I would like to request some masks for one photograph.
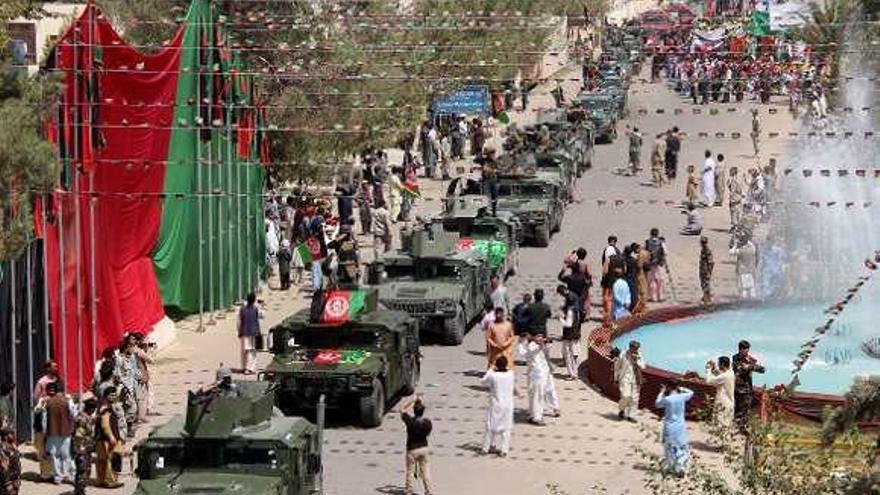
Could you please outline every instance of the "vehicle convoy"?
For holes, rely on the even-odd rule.
[[[380,425],[387,406],[395,396],[411,394],[420,378],[419,323],[404,312],[381,310],[378,305],[378,292],[374,289],[362,290],[340,290],[325,292],[323,301],[313,302],[312,309],[300,311],[271,329],[273,359],[261,374],[261,379],[275,384],[275,404],[286,414],[291,415],[313,408],[320,394],[325,394],[327,409],[356,409],[362,425],[372,427]]]
[[[236,393],[232,396],[210,392],[189,392],[186,415],[177,416],[152,431],[149,436],[136,445],[138,484],[134,492],[138,495],[211,494],[246,493],[256,495],[312,495],[321,493],[322,464],[320,427],[301,417],[286,417],[273,413],[273,396],[268,384],[254,381],[232,383]]]
[[[493,274],[503,275],[516,272],[519,267],[519,246],[522,236],[522,228],[514,215],[505,211],[497,211],[495,216],[491,215],[491,206],[487,197],[478,195],[456,197],[444,202],[444,210],[442,216],[427,220],[433,223],[439,223],[446,232],[453,232],[459,234],[458,250],[477,249],[486,257]]]
[[[470,323],[480,316],[492,271],[484,254],[476,249],[463,250],[459,248],[460,237],[458,233],[445,231],[442,225],[433,223],[402,234],[402,249],[385,253],[368,267],[368,282],[378,286],[380,304],[388,308],[403,311],[419,320],[421,330],[425,333],[438,333],[446,345],[459,345]]]

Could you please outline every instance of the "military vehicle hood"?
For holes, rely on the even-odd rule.
[[[234,494],[263,495],[278,495],[283,479],[279,476],[265,476],[247,473],[231,473],[211,471],[185,471],[178,478],[171,474],[148,480],[140,480],[134,495],[230,495]]]
[[[532,212],[537,211],[542,212],[546,212],[548,208],[548,200],[537,198],[527,198],[505,197],[498,200],[498,208],[510,211],[515,213],[520,212]]]
[[[384,366],[385,356],[383,352],[369,349],[355,348],[329,349],[321,349],[303,348],[287,353],[276,355],[266,368],[267,373],[297,373],[301,376],[324,376],[360,374],[376,374],[382,371]]]
[[[405,299],[408,300],[421,300],[428,301],[442,299],[447,299],[458,300],[462,290],[461,282],[454,280],[431,279],[423,281],[390,281],[379,286],[380,301]]]

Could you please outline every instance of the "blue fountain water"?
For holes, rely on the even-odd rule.
[[[614,345],[625,350],[628,340],[639,340],[648,364],[675,372],[696,371],[702,374],[707,360],[735,353],[738,341],[744,338],[752,343],[752,352],[767,369],[764,375],[755,375],[755,384],[772,386],[790,383],[794,360],[801,349],[801,345],[812,337],[815,328],[825,322],[829,315],[822,313],[827,308],[820,304],[797,304],[730,310],[671,322],[647,325],[616,339]],[[819,342],[811,357],[800,373],[801,391],[832,394],[842,394],[847,391],[857,375],[880,375],[880,360],[868,356],[861,350],[861,343],[877,334],[875,318],[866,301],[876,300],[877,289],[866,286],[864,295],[856,297],[839,317],[833,327]]]

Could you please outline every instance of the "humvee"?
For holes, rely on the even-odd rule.
[[[428,224],[413,231],[402,233],[402,249],[382,254],[368,269],[368,279],[370,284],[378,285],[380,303],[389,308],[406,312],[419,320],[421,330],[425,333],[439,333],[445,345],[459,345],[470,323],[480,316],[488,289],[492,271],[483,253],[474,249],[462,250],[458,247],[460,239],[458,233],[445,231],[440,224]]]
[[[570,112],[559,109],[554,109],[540,112],[534,125],[524,128],[532,141],[536,141],[541,127],[545,126],[549,129],[553,145],[552,149],[546,151],[550,153],[559,151],[571,157],[576,165],[574,170],[576,177],[580,177],[584,171],[592,166],[594,151],[594,140],[592,126],[584,119],[578,121]]]
[[[498,213],[511,214],[520,223],[522,234],[520,243],[530,242],[539,247],[547,247],[552,233],[560,229],[564,214],[565,186],[558,171],[550,171],[538,170],[534,165],[534,160],[517,160],[521,164],[527,162],[531,163],[530,168],[519,171],[506,170],[499,173],[499,194],[496,208]],[[476,180],[465,177],[453,179],[447,190],[445,201],[448,203],[462,197],[486,197],[479,194],[479,185]]]
[[[239,396],[230,397],[208,392],[189,392],[186,415],[177,416],[157,428],[136,445],[138,484],[134,493],[140,495],[169,495],[189,493],[245,493],[257,495],[301,495],[321,493],[322,470],[320,428],[303,418],[273,414],[273,399],[268,384],[254,381],[233,383]]]
[[[494,274],[503,275],[516,272],[519,267],[519,244],[522,238],[522,229],[519,222],[512,213],[505,211],[497,211],[495,215],[491,215],[491,205],[488,197],[477,195],[450,197],[448,193],[444,203],[442,216],[427,220],[441,224],[445,231],[459,233],[459,249],[464,250],[468,245],[483,251]],[[460,178],[454,178],[449,187],[454,191]]]
[[[618,108],[618,102],[613,95],[599,92],[593,93],[583,93],[576,98],[576,104],[584,109],[588,120],[592,123],[595,129],[596,141],[612,142],[617,136],[617,121],[621,117]]]
[[[325,394],[327,409],[355,408],[358,412],[360,423],[371,428],[381,425],[386,408],[394,397],[411,394],[418,382],[420,374],[419,333],[418,322],[404,312],[384,310],[378,306],[378,295],[375,289],[344,291],[330,291],[319,306],[298,312],[270,330],[272,359],[259,378],[275,384],[275,403],[285,414],[292,415],[312,408],[320,394]]]

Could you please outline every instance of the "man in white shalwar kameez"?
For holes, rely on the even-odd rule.
[[[636,422],[632,417],[633,411],[638,408],[642,378],[641,373],[645,366],[640,350],[640,343],[636,341],[631,341],[627,351],[617,358],[614,363],[614,379],[618,386],[620,395],[619,404],[619,416],[621,420],[625,419],[631,422]]]
[[[548,416],[559,417],[558,399],[553,378],[546,357],[544,335],[536,334],[523,339],[518,344],[518,352],[528,365],[527,375],[528,383],[530,418],[530,423],[541,426],[545,425],[543,418],[545,411],[552,411]]]
[[[706,149],[705,156],[706,158],[701,170],[700,193],[702,203],[707,206],[713,206],[715,203],[716,194],[715,187],[715,181],[716,163],[712,157],[712,152]]]
[[[492,448],[496,448],[500,456],[505,457],[509,452],[510,438],[513,422],[515,376],[513,371],[508,370],[507,358],[502,355],[495,360],[495,369],[490,369],[486,372],[481,381],[489,387],[489,406],[486,416],[486,427],[482,449],[483,454],[488,454]],[[500,443],[494,442],[500,436]]]
[[[717,366],[713,361],[707,362],[706,371],[706,383],[711,386],[715,387],[714,416],[715,422],[726,429],[731,429],[733,425],[735,405],[734,393],[735,383],[735,376],[731,366],[730,359],[726,356],[719,357]]]

